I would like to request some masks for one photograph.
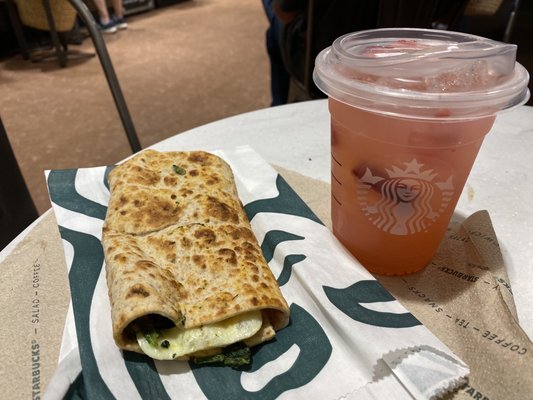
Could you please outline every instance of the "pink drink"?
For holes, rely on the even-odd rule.
[[[515,61],[512,47],[469,35],[446,32],[408,29],[387,29],[350,34],[336,40],[332,47],[323,51],[316,60],[315,77],[318,86],[328,94],[331,119],[332,217],[334,233],[370,272],[389,275],[402,275],[420,270],[430,262],[442,239],[482,142],[494,123],[496,111],[528,101],[527,72]],[[483,57],[475,57],[480,51]]]
[[[372,273],[398,275],[417,271],[430,262],[445,232],[458,199],[483,139],[492,126],[495,117],[488,117],[478,120],[449,123],[438,121],[413,120],[390,117],[354,108],[330,98],[329,105],[332,118],[331,124],[332,210],[333,232],[340,240]],[[394,140],[384,140],[394,131]]]

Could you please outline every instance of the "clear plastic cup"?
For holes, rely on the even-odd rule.
[[[328,95],[331,118],[332,220],[334,234],[371,273],[389,275],[401,275],[419,271],[430,262],[443,238],[457,202],[484,138],[491,128],[498,112],[523,104],[529,99],[528,73],[516,60],[516,46],[468,34],[446,31],[403,28],[393,28],[357,32],[342,36],[317,56],[313,77],[317,86]]]

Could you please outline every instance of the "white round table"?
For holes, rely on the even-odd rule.
[[[492,130],[487,136],[455,211],[466,216],[478,210],[487,210],[492,220],[505,261],[513,292],[520,323],[529,336],[533,338],[533,288],[530,284],[529,272],[533,266],[533,209],[530,204],[533,197],[533,165],[531,161],[533,146],[533,107],[524,106],[499,115]],[[317,100],[264,109],[239,115],[204,125],[174,136],[150,147],[161,151],[176,150],[218,150],[229,149],[248,144],[269,163],[301,174],[307,177],[330,183],[330,149],[329,116],[326,100]],[[39,221],[38,219],[0,253],[0,262],[13,250],[15,246]]]
[[[533,165],[531,161],[533,146],[533,107],[524,106],[503,113],[497,117],[494,127],[486,137],[456,208],[456,213],[467,216],[479,210],[487,210],[490,215],[504,258],[516,305],[520,323],[529,336],[533,338],[533,288],[530,284],[529,272],[533,267],[533,208],[530,203],[533,196]],[[260,110],[217,121],[174,136],[153,146],[156,150],[207,150],[228,149],[247,144],[255,149],[267,162],[321,181],[330,183],[330,147],[329,114],[326,100],[316,100]]]

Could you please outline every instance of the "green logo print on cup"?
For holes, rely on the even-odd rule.
[[[305,309],[293,303],[290,308],[291,322],[287,327],[277,332],[276,339],[252,349],[253,355],[253,363],[247,368],[237,370],[221,366],[196,366],[191,363],[191,368],[198,384],[208,399],[271,399],[276,398],[285,392],[305,385],[314,379],[326,364],[332,354],[332,346],[325,332],[315,319]],[[274,376],[259,390],[248,390],[244,388],[242,382],[242,374],[253,374],[266,364],[283,356],[298,353],[290,368]],[[296,347],[298,352],[292,351]]]
[[[399,313],[380,312],[363,307],[365,303],[388,302],[397,301],[378,281],[370,280],[363,280],[357,282],[346,288],[339,289],[326,286],[323,287],[327,297],[337,308],[353,319],[362,323],[375,326],[391,328],[404,328],[416,326],[422,324],[411,313]]]

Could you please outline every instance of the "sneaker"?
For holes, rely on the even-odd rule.
[[[125,17],[119,17],[113,16],[113,21],[116,27],[121,30],[124,30],[128,28],[128,25],[124,18]]]
[[[108,34],[112,34],[116,32],[117,32],[117,27],[114,21],[112,20],[110,20],[107,24],[99,23],[98,24],[99,30],[103,33]]]

